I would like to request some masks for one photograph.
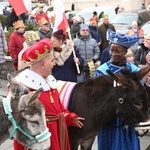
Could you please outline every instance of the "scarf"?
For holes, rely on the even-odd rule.
[[[72,53],[74,47],[73,46],[73,42],[69,40],[66,40],[66,43],[62,46],[62,50],[60,51],[59,49],[58,51],[56,47],[54,50],[54,55],[55,61],[58,66],[63,66],[65,62],[69,57]]]

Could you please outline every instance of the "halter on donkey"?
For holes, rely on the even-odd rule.
[[[39,95],[42,91],[42,89],[40,89],[35,92],[29,92],[29,90],[15,81],[11,75],[8,75],[8,80],[10,84],[10,94],[11,95],[6,98],[1,98],[0,101],[2,101],[3,105],[2,109],[0,110],[1,114],[3,117],[1,123],[1,125],[4,121],[5,123],[4,127],[8,125],[6,132],[9,130],[9,133],[3,133],[5,131],[0,131],[0,135],[4,135],[3,140],[0,136],[0,143],[1,143],[6,140],[8,134],[10,139],[14,138],[20,142],[28,148],[38,149],[42,150],[47,149],[49,149],[50,145],[50,135],[51,135],[46,126],[45,111],[44,107],[43,106],[39,100],[37,99]],[[37,130],[32,128],[32,126],[37,127]],[[5,119],[7,118],[6,113],[8,116],[8,121]]]

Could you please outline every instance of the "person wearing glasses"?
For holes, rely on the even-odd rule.
[[[126,60],[125,56],[127,52],[127,49],[131,47],[133,44],[139,40],[139,36],[127,36],[126,34],[116,33],[109,29],[107,32],[108,38],[108,39],[111,43],[110,50],[110,61],[107,62],[102,65],[98,68],[96,70],[93,77],[97,77],[104,74],[107,75],[107,70],[111,70],[113,73],[120,74],[120,69],[124,69],[128,70],[132,72],[136,72],[140,69],[132,63],[127,61]],[[140,150],[140,144],[139,139],[131,127],[127,126],[127,128],[123,128],[122,123],[119,119],[120,118],[114,118],[114,119],[102,127],[101,131],[99,132],[98,139],[98,150]]]
[[[41,18],[38,22],[38,28],[39,26],[38,33],[40,37],[40,39],[49,38],[51,38],[52,32],[51,26],[49,22],[44,18]]]
[[[82,69],[81,67],[81,75],[78,76],[77,79],[78,77],[78,82],[82,82],[88,79],[89,77],[90,79],[90,74],[89,69],[87,63],[87,61],[91,60],[94,64],[98,59],[100,54],[100,51],[96,40],[91,37],[89,31],[89,26],[86,24],[81,24],[80,27],[80,34],[81,36],[74,39],[74,45],[77,51],[79,51],[79,53],[84,60],[84,64]]]

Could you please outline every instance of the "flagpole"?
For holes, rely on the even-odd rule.
[[[67,17],[66,17],[63,5],[62,0],[54,0],[54,11],[56,15],[54,27],[53,32],[57,31],[58,29],[62,29],[65,35],[66,33],[67,31],[70,40],[72,41],[71,35],[70,33],[70,29],[68,23]],[[80,74],[80,70],[77,62],[75,62],[76,67],[77,69],[77,73]],[[77,58],[75,53],[74,46],[73,48],[73,54],[74,58]]]
[[[80,74],[80,71],[79,66],[77,62],[75,62],[77,70],[77,73]],[[72,41],[72,38],[70,32],[70,27],[68,32],[67,30],[68,35],[70,40]],[[75,53],[74,46],[73,48],[73,54],[74,58],[77,58]]]

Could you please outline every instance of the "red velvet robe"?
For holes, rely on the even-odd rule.
[[[63,106],[60,102],[59,95],[58,91],[55,89],[51,89],[50,91],[46,91],[42,92],[41,97],[40,95],[39,99],[43,104],[45,107],[46,111],[46,115],[51,114],[55,114],[59,118],[59,114],[63,112],[65,115],[65,113],[68,114],[64,121],[64,123],[68,126],[74,126],[73,121],[73,117],[76,117],[77,115],[73,113],[71,113],[67,110],[65,110]],[[51,138],[51,145],[50,150],[63,150],[60,146],[59,133],[60,135],[59,129],[60,125],[59,123],[59,119],[57,120],[53,122],[47,122],[47,127],[48,125],[49,130],[51,133],[52,134],[50,138]],[[24,150],[24,147],[15,140],[14,141],[14,150]],[[70,150],[70,146],[68,137],[68,133],[66,129],[66,136],[64,137],[62,137],[62,139],[66,138],[66,144],[67,146],[65,150]]]

